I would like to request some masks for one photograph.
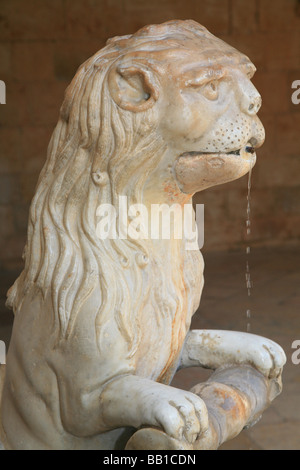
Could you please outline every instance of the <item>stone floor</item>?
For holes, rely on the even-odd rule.
[[[212,328],[245,331],[250,327],[250,332],[267,337],[279,343],[285,350],[287,357],[287,363],[284,369],[283,378],[284,387],[282,393],[265,413],[262,418],[254,427],[244,431],[236,438],[222,445],[221,450],[300,450],[300,365],[294,365],[291,358],[293,353],[292,344],[294,340],[300,340],[300,249],[294,250],[271,249],[273,250],[254,250],[248,255],[241,253],[204,253],[205,263],[205,284],[200,307],[193,320],[192,328]],[[8,346],[11,330],[12,314],[4,308],[5,292],[14,280],[15,273],[1,273],[0,278],[0,337]],[[173,385],[187,390],[195,384],[206,380],[209,371],[193,368],[178,372],[173,381]],[[245,277],[247,260],[248,260],[252,286],[250,298],[247,292]],[[251,311],[250,320],[246,314],[247,310]]]

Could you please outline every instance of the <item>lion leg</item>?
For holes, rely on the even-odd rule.
[[[224,365],[233,364],[237,365],[246,364],[252,365],[265,376],[271,378],[279,376],[286,361],[286,357],[284,352],[278,344],[266,338],[256,335],[248,333],[234,331],[214,330],[191,330],[188,334],[183,348],[179,368],[198,366],[208,368],[214,370]]]
[[[204,401],[199,397],[192,393],[178,389],[144,378],[132,375],[118,377],[107,385],[101,394],[101,406],[103,410],[103,421],[109,427],[114,427],[131,426],[137,428],[144,426],[154,426],[159,427],[170,436],[177,439],[185,438],[189,442],[194,442],[208,427],[208,416],[206,407]]]
[[[217,449],[223,443],[237,436],[244,427],[249,427],[256,423],[264,411],[281,391],[281,381],[277,379],[268,379],[250,365],[237,366],[233,365],[219,369],[212,374],[208,381],[193,387],[190,391],[202,398],[205,402],[207,407],[209,424],[208,431],[192,444],[185,441],[172,438],[156,428],[143,428],[137,431],[129,440],[126,446],[126,450],[210,450]]]

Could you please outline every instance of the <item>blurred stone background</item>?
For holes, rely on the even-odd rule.
[[[300,106],[292,103],[292,82],[300,79],[300,0],[10,0],[0,0],[0,79],[6,82],[6,104],[0,106],[0,336],[8,345],[13,317],[4,307],[6,291],[22,268],[22,253],[26,238],[28,211],[39,173],[45,161],[47,146],[57,119],[64,91],[80,64],[103,46],[107,38],[117,35],[132,33],[146,24],[163,22],[172,19],[194,19],[207,27],[210,31],[250,57],[258,69],[253,81],[262,95],[263,105],[259,114],[266,130],[266,142],[258,152],[258,159],[252,174],[251,203],[251,236],[246,238],[247,176],[228,184],[209,189],[196,196],[195,202],[205,203],[205,244],[203,250],[207,265],[207,281],[202,300],[202,317],[195,315],[195,326],[245,330],[247,321],[245,311],[249,308],[245,284],[245,246],[251,246],[250,270],[254,283],[253,290],[251,331],[276,339],[285,347],[288,357],[286,377],[288,394],[283,396],[270,411],[260,429],[255,442],[244,434],[240,443],[233,441],[232,448],[300,448],[300,426],[299,403],[300,383],[298,369],[290,360],[292,340],[300,338],[299,256],[300,242]],[[275,434],[270,432],[269,423]]]

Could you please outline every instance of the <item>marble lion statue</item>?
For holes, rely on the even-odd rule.
[[[1,413],[1,441],[6,449],[122,449],[133,431],[144,426],[158,427],[171,437],[192,443],[207,430],[208,420],[205,402],[196,394],[169,386],[176,369],[194,366],[215,369],[225,364],[250,364],[267,377],[278,376],[286,359],[282,349],[271,340],[247,333],[213,330],[189,330],[191,319],[199,304],[203,283],[203,259],[199,250],[186,250],[184,238],[99,237],[97,230],[99,205],[106,204],[118,209],[121,196],[127,197],[127,205],[144,204],[191,205],[193,194],[206,188],[236,179],[247,173],[255,163],[255,150],[264,142],[264,129],[256,114],[261,104],[261,97],[251,82],[255,67],[247,57],[211,34],[206,28],[191,20],[176,20],[157,25],[146,26],[134,34],[110,39],[104,47],[81,66],[66,91],[58,122],[49,144],[46,163],[41,172],[30,210],[24,269],[8,293],[7,305],[13,309],[15,317],[2,388]]]

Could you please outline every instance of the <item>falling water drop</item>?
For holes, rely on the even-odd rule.
[[[251,233],[251,218],[250,220],[251,212],[251,185],[252,167],[251,165],[248,175],[247,198],[246,222],[246,238],[248,239]],[[249,244],[246,248],[246,272],[245,276],[246,280],[246,284],[248,299],[251,295],[252,282],[250,272],[249,261],[249,257],[251,250]],[[250,308],[246,310],[247,325],[245,330],[250,333],[251,327],[251,312]]]
[[[250,322],[251,316],[251,310],[249,309],[248,308],[246,312],[247,322],[248,320],[246,330],[248,332],[250,332],[251,326]]]

